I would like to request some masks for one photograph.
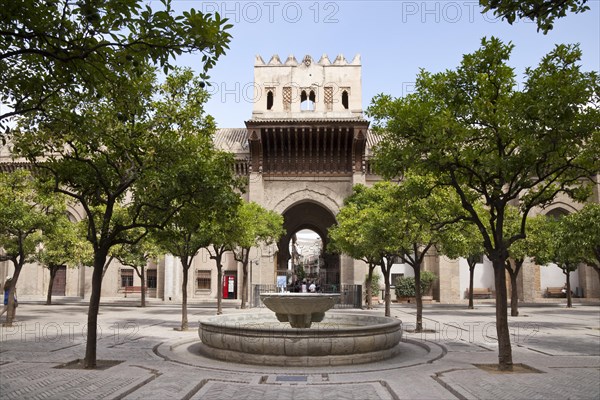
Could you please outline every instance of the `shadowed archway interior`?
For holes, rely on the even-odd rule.
[[[326,251],[328,243],[328,231],[329,227],[336,223],[334,215],[327,209],[318,203],[307,201],[296,204],[283,213],[285,234],[278,243],[277,270],[277,274],[285,275],[288,269],[288,262],[291,257],[289,249],[289,242],[294,234],[303,229],[310,229],[319,235],[323,241],[324,255],[324,263],[323,274],[321,278],[323,284],[339,284],[340,276],[339,265],[340,267],[340,260],[339,255],[334,254],[330,254]]]

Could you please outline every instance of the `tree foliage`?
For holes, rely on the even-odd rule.
[[[183,203],[194,197],[208,194],[215,185],[215,176],[221,173],[213,169],[214,150],[211,137],[215,129],[213,120],[204,114],[203,105],[207,97],[200,80],[189,70],[175,71],[162,85],[158,85],[152,68],[145,66],[141,75],[136,68],[123,68],[117,79],[104,81],[99,96],[90,93],[85,97],[78,96],[47,100],[45,114],[30,114],[22,122],[22,128],[14,134],[15,152],[26,157],[45,172],[55,191],[64,194],[80,204],[86,214],[87,228],[86,236],[94,251],[94,266],[88,323],[89,327],[86,354],[86,367],[95,368],[96,328],[103,270],[111,248],[117,245],[135,243],[144,237],[149,229],[162,227]]]
[[[589,196],[589,186],[582,181],[594,175],[599,168],[600,122],[599,103],[600,81],[596,72],[582,72],[579,63],[582,54],[577,46],[559,45],[541,60],[537,67],[526,69],[523,90],[518,91],[514,70],[507,63],[513,46],[494,38],[483,39],[481,49],[465,56],[457,69],[433,74],[422,70],[418,76],[414,93],[395,99],[388,95],[377,95],[368,111],[383,137],[377,149],[376,166],[383,174],[390,177],[401,174],[410,169],[420,174],[431,174],[439,185],[452,187],[457,193],[470,221],[478,227],[486,254],[494,265],[497,300],[496,313],[500,369],[512,369],[512,357],[506,310],[505,264],[511,244],[525,237],[526,218],[533,207],[546,205],[561,191],[581,201]],[[509,237],[504,235],[505,212],[508,204],[518,204],[521,216],[519,231]],[[480,216],[475,205],[481,199],[487,212]]]
[[[38,246],[34,259],[49,270],[50,276],[48,287],[46,304],[50,305],[52,301],[52,290],[56,273],[60,267],[69,267],[73,268],[82,265],[93,265],[93,252],[90,244],[85,238],[85,221],[77,222],[71,220],[67,213],[55,214],[47,227],[43,230],[41,246]]]
[[[110,257],[116,259],[121,265],[133,268],[140,279],[141,284],[140,289],[141,297],[140,304],[141,308],[146,306],[146,292],[147,288],[146,275],[146,268],[149,262],[153,260],[158,261],[160,254],[160,249],[153,239],[151,235],[142,236],[136,229],[129,233],[134,237],[142,237],[137,241],[131,241],[112,247],[110,253]]]
[[[344,200],[344,205],[337,216],[337,224],[328,230],[331,241],[330,250],[344,253],[356,259],[361,259],[369,264],[369,274],[372,276],[374,266],[379,265],[383,273],[385,288],[384,297],[386,317],[391,314],[390,307],[391,302],[390,285],[390,272],[393,261],[399,254],[399,238],[401,233],[396,229],[394,220],[395,216],[390,206],[393,202],[393,195],[396,185],[389,182],[379,182],[369,188],[363,185],[354,185],[352,194]]]
[[[566,16],[567,12],[580,13],[589,10],[589,7],[585,5],[588,0],[484,0],[480,0],[480,4],[484,7],[483,13],[493,10],[494,14],[498,17],[505,20],[512,25],[517,18],[530,20],[536,22],[539,31],[541,30],[544,34],[553,29],[555,19],[561,18]]]
[[[205,182],[204,190],[200,191],[180,205],[167,224],[153,232],[154,239],[159,246],[167,252],[180,258],[183,270],[182,293],[182,315],[181,330],[187,330],[189,325],[187,314],[187,291],[189,270],[195,257],[202,248],[207,248],[225,238],[230,240],[226,232],[231,232],[226,225],[234,218],[232,211],[237,208],[241,199],[235,189],[240,189],[240,181],[233,175],[233,155],[224,152],[214,151],[211,157],[205,157],[200,160],[203,167],[198,172],[196,179]],[[195,150],[191,148],[180,155],[192,161],[196,158]],[[222,286],[218,283],[218,293],[222,291]],[[230,250],[228,246],[222,245],[226,250]],[[190,175],[190,179],[194,179],[194,175]]]
[[[535,259],[538,264],[543,265],[554,263],[560,268],[565,276],[566,281],[565,285],[566,287],[567,307],[572,307],[572,295],[570,281],[570,273],[578,269],[579,264],[583,262],[582,255],[582,250],[572,239],[572,232],[569,231],[577,227],[572,225],[567,216],[557,218],[545,217],[539,223],[545,223],[543,227],[546,233],[539,239],[541,251],[534,254]]]
[[[561,253],[568,254],[579,262],[590,265],[598,274],[600,279],[600,203],[587,203],[580,211],[573,213],[561,218],[560,223],[562,227],[559,231],[561,235],[559,239]]]
[[[201,53],[202,79],[206,80],[208,71],[226,51],[231,37],[227,31],[232,27],[217,14],[204,14],[191,9],[177,16],[171,6],[172,0],[161,0],[155,9],[139,0],[83,0],[79,1],[57,0],[13,0],[3,3],[0,14],[0,103],[10,106],[0,116],[0,129],[7,129],[9,122],[13,117],[31,112],[45,112],[45,102],[66,96],[73,96],[95,92],[108,80],[118,80],[118,71],[124,66],[135,68],[148,62],[161,66],[165,73],[171,69],[174,57],[186,53]]]
[[[0,257],[0,261],[11,261],[14,266],[14,272],[9,289],[7,321],[7,325],[11,326],[14,316],[14,293],[20,274],[25,263],[35,261],[36,251],[43,239],[42,232],[50,228],[59,215],[65,213],[66,207],[64,198],[53,193],[51,188],[39,181],[28,170],[17,170],[13,172],[0,172],[0,248],[4,249]]]
[[[525,238],[515,241],[508,250],[509,257],[506,259],[505,268],[509,275],[511,284],[511,316],[518,316],[518,291],[517,278],[527,257],[535,259],[542,259],[549,256],[551,251],[549,244],[553,232],[553,228],[547,216],[541,215],[529,216],[526,220],[526,233]],[[522,221],[522,217],[518,209],[512,206],[508,206],[505,211],[504,237],[511,237],[519,233]]]
[[[251,248],[258,246],[262,244],[269,245],[277,241],[285,233],[283,227],[283,217],[274,211],[268,210],[254,202],[242,202],[237,211],[234,226],[234,232],[230,246],[234,254],[234,259],[242,264],[242,293],[241,308],[246,308],[246,304],[248,300],[249,283],[248,280],[248,269],[249,257]]]
[[[458,197],[450,188],[443,186],[438,186],[431,175],[418,175],[408,170],[403,177],[397,188],[391,205],[394,215],[395,227],[400,233],[398,245],[399,249],[399,257],[402,262],[411,266],[414,272],[416,306],[417,306],[415,331],[419,332],[423,330],[422,317],[423,309],[421,285],[421,277],[424,260],[429,251],[433,249],[440,250],[444,249],[444,243],[448,241],[457,241],[456,236],[462,236],[465,214]]]

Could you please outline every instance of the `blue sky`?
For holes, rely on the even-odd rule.
[[[218,11],[234,25],[230,49],[211,72],[212,97],[207,106],[207,112],[214,116],[219,127],[244,127],[244,121],[250,118],[252,109],[252,87],[254,58],[258,53],[267,62],[274,53],[284,60],[292,53],[300,61],[307,53],[317,60],[325,52],[332,61],[340,52],[349,60],[359,53],[362,59],[363,109],[368,106],[373,96],[382,92],[398,97],[409,91],[420,68],[433,72],[456,68],[464,53],[470,53],[478,48],[482,37],[496,36],[506,42],[510,41],[515,45],[510,62],[521,81],[525,67],[534,65],[558,43],[580,43],[583,53],[583,69],[600,71],[600,0],[589,0],[590,10],[582,14],[571,14],[556,21],[554,29],[546,35],[537,32],[535,23],[517,20],[513,25],[494,19],[491,14],[483,15],[477,1],[301,1],[207,1],[173,0],[177,10],[193,8],[202,11]],[[198,68],[200,56],[185,56],[178,59],[178,64]]]

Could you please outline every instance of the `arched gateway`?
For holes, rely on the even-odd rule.
[[[320,284],[340,284],[340,256],[327,251],[328,239],[328,228],[335,224],[335,217],[332,212],[316,202],[306,201],[294,205],[288,209],[283,213],[285,234],[279,241],[277,245],[278,249],[277,258],[277,275],[281,276],[290,274],[289,262],[292,257],[289,244],[292,239],[299,231],[307,229],[313,231],[321,238],[322,242],[320,256],[323,260],[323,265],[320,266],[317,276]]]

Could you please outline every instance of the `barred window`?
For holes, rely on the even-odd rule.
[[[286,111],[290,111],[291,105],[292,92],[291,87],[284,87],[283,90],[283,94],[282,98],[285,112]]]
[[[332,111],[333,107],[333,87],[325,87],[324,90],[324,100],[326,107],[326,111]]]
[[[133,269],[122,269],[120,270],[121,280],[121,287],[128,287],[133,286]]]
[[[197,271],[196,272],[196,290],[210,290],[211,288],[211,271],[209,270],[199,270]]]
[[[147,288],[156,289],[157,287],[157,270],[155,269],[149,269],[151,270],[147,270]]]

